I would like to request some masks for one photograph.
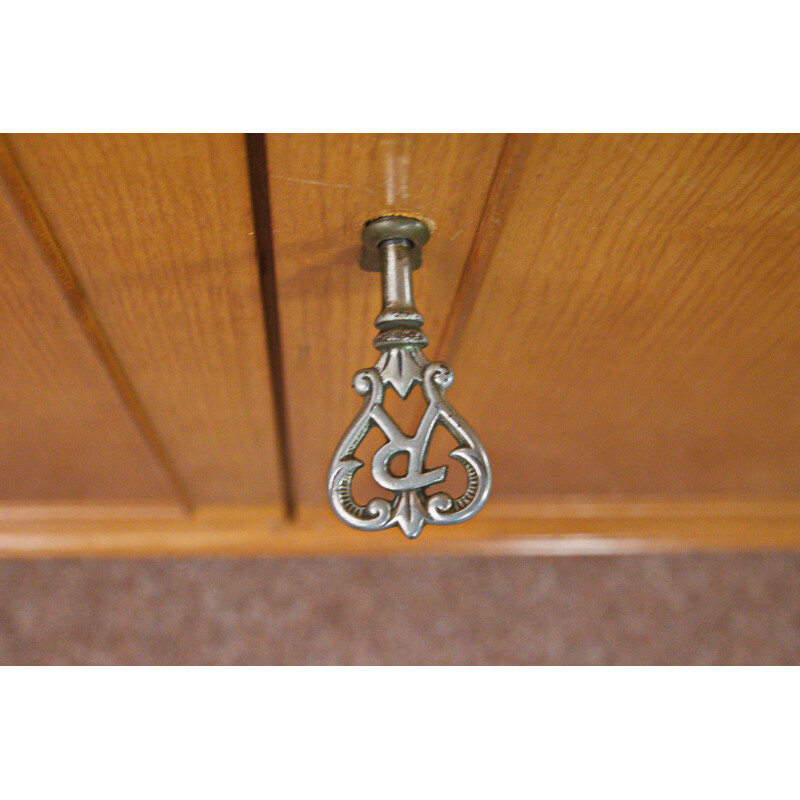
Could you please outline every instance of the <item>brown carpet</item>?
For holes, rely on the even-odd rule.
[[[44,561],[0,563],[0,662],[9,664],[800,664],[800,554],[718,555],[587,558],[429,558],[178,561]]]

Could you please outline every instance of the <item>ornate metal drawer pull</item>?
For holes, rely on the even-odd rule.
[[[453,371],[443,362],[429,362],[422,351],[429,343],[421,329],[423,319],[414,306],[411,272],[421,266],[422,248],[431,233],[421,220],[393,215],[369,222],[363,230],[362,270],[382,272],[383,309],[374,322],[379,331],[373,342],[381,354],[375,366],[358,371],[352,382],[357,393],[365,398],[362,408],[345,433],[334,454],[328,473],[328,495],[335,513],[346,523],[361,530],[378,531],[397,524],[409,539],[418,537],[425,523],[447,525],[471,519],[484,505],[490,491],[491,475],[487,454],[475,433],[443,396],[445,391],[453,382]],[[464,466],[467,476],[466,490],[456,499],[443,492],[428,493],[428,489],[446,480],[447,466],[426,469],[425,463],[435,426],[442,425],[460,445],[449,454]],[[364,463],[353,455],[370,430],[376,425],[389,441],[377,450],[372,460],[372,475],[379,485],[395,494],[391,501],[377,497],[360,506],[350,493],[354,476]],[[421,385],[427,406],[414,436],[406,436],[382,405],[386,389],[391,386],[404,400],[416,383]],[[393,459],[402,453],[407,456],[406,475],[398,476],[388,470]]]

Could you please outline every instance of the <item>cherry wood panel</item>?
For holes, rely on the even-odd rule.
[[[276,275],[285,367],[293,484],[300,504],[325,504],[325,481],[328,462],[338,440],[361,404],[349,384],[354,371],[374,363],[378,355],[371,345],[374,320],[380,308],[380,281],[377,275],[358,270],[361,228],[366,220],[388,213],[409,213],[431,221],[435,233],[425,249],[424,267],[415,273],[415,293],[432,345],[429,351],[435,357],[437,340],[444,326],[485,206],[506,138],[500,135],[366,135],[270,135],[267,142]]]
[[[14,135],[9,138],[11,150],[64,255],[177,472],[190,503],[258,503],[276,500],[279,489],[271,401],[243,135],[130,135]]]
[[[5,151],[0,151],[0,503],[39,503],[54,501],[96,501],[159,502],[174,510],[179,509],[172,482],[150,447],[87,331],[74,312],[64,286],[52,269],[46,244],[30,221],[25,195]],[[31,518],[30,507],[21,516]]]
[[[800,493],[800,137],[791,135],[536,135],[469,320],[452,337],[460,407],[482,435],[495,468],[495,501],[568,494],[701,494],[746,497]]]

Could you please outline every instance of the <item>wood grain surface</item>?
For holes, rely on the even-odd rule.
[[[177,555],[367,553],[600,553],[713,548],[800,548],[800,135],[268,134],[267,173],[249,164],[263,185],[256,208],[264,261],[274,255],[264,303],[280,321],[280,339],[264,327],[244,136],[233,135],[13,135],[0,153],[0,555]],[[419,542],[408,542],[395,529],[374,535],[350,531],[324,507],[327,460],[361,402],[349,384],[354,371],[376,362],[373,321],[380,308],[380,277],[357,269],[362,224],[387,212],[427,218],[435,230],[413,282],[433,358],[448,358],[456,371],[448,397],[480,433],[493,463],[494,491],[484,513],[464,526],[426,530]],[[287,421],[281,470],[273,392],[283,399]],[[297,516],[283,520],[289,496],[297,499]],[[268,361],[265,333],[282,358]]]
[[[149,446],[101,358],[73,310],[64,288],[49,262],[46,244],[31,227],[14,169],[2,152],[0,156],[0,502],[96,501],[161,502],[179,509],[172,481]]]
[[[300,504],[324,504],[327,465],[338,440],[361,404],[349,383],[354,372],[378,360],[371,343],[375,333],[373,322],[380,308],[380,277],[358,269],[361,227],[366,220],[391,212],[420,216],[432,222],[435,232],[425,251],[423,268],[414,274],[417,304],[426,321],[425,329],[434,345],[428,351],[435,357],[436,338],[443,328],[482,214],[504,142],[503,135],[362,135],[268,135],[268,159],[278,297],[285,360],[289,433],[294,483]]]
[[[494,500],[531,500],[539,495],[594,494],[722,495],[744,497],[800,493],[800,137],[793,135],[536,135],[469,322],[453,335],[457,405],[481,433],[495,468]]]
[[[158,510],[127,516],[123,514],[73,513],[63,506],[54,513],[25,518],[0,516],[0,557],[159,557],[373,555],[606,555],[674,551],[737,550],[796,550],[800,548],[800,501],[776,499],[765,501],[622,499],[593,498],[557,499],[510,507],[495,503],[491,511],[459,526],[428,529],[419,540],[409,541],[396,529],[380,533],[357,532],[335,521],[327,511],[307,511],[288,522],[278,506],[203,508],[181,519]]]
[[[243,135],[27,135],[9,136],[11,151],[84,294],[171,459],[191,503],[263,503],[277,499],[279,482],[275,452],[273,419]]]

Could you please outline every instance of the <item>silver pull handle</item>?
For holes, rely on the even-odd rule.
[[[328,494],[332,507],[341,520],[355,528],[370,531],[384,530],[396,524],[409,539],[417,538],[425,524],[451,525],[470,519],[484,506],[491,488],[491,473],[487,455],[476,434],[444,397],[445,390],[453,383],[453,372],[444,362],[429,362],[422,351],[429,343],[421,328],[424,319],[415,308],[411,272],[421,266],[422,249],[431,232],[421,220],[399,216],[387,216],[368,223],[363,230],[362,269],[381,272],[383,307],[375,322],[379,332],[373,343],[381,354],[375,366],[357,371],[352,382],[357,393],[364,397],[364,405],[343,436],[333,456],[328,473]],[[463,465],[467,475],[466,490],[457,498],[431,488],[446,480],[447,466],[426,470],[425,461],[435,426],[443,425],[459,445],[449,455]],[[377,496],[361,506],[353,499],[351,488],[354,475],[364,464],[353,455],[373,426],[377,426],[388,440],[372,457],[372,475],[377,484],[395,494],[391,501]],[[416,383],[421,385],[427,405],[414,436],[405,435],[383,406],[385,391],[391,386],[404,400]],[[406,475],[398,476],[388,470],[393,459],[402,453],[407,456]]]

